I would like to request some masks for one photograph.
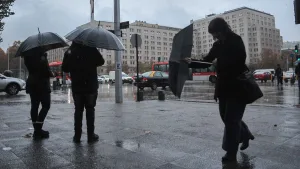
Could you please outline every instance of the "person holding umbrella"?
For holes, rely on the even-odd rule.
[[[222,18],[215,18],[210,23],[207,29],[216,41],[206,57],[201,61],[207,62],[211,62],[217,58],[217,80],[215,94],[215,99],[219,99],[219,109],[221,118],[225,125],[223,141],[222,147],[226,152],[225,156],[221,157],[223,162],[236,161],[236,157],[238,150],[239,143],[242,143],[241,150],[245,150],[249,145],[249,139],[253,140],[254,138],[248,127],[242,120],[243,115],[246,107],[246,96],[240,93],[245,93],[241,83],[238,79],[239,76],[249,69],[245,65],[246,55],[245,47],[241,37],[233,32],[227,22]],[[187,63],[191,63],[195,61],[190,58],[186,58]]]
[[[99,140],[99,136],[94,133],[95,125],[94,127],[95,117],[95,111],[96,101],[98,94],[98,88],[99,86],[97,76],[97,67],[103,65],[105,61],[99,51],[94,47],[90,47],[77,43],[73,41],[71,46],[65,53],[62,66],[62,71],[70,73],[72,81],[72,90],[75,108],[74,121],[74,126],[75,134],[73,138],[73,142],[80,143],[81,136],[82,132],[82,123],[84,107],[86,110],[87,131],[88,137],[88,143],[94,142]]]
[[[24,57],[24,62],[29,72],[28,78],[26,82],[26,93],[30,94],[31,104],[31,119],[33,124],[34,130],[33,138],[37,139],[38,138],[49,138],[49,132],[42,129],[44,121],[50,108],[51,99],[50,92],[51,94],[50,83],[50,77],[54,77],[54,76],[50,69],[47,58],[47,53],[45,53],[43,48],[37,49],[35,54],[28,56]],[[40,102],[43,108],[38,113]]]
[[[54,33],[50,32],[40,33],[40,32],[36,35],[30,36],[23,42],[21,44],[16,53],[15,58],[20,56],[24,57],[24,62],[29,72],[29,75],[26,82],[26,93],[30,94],[31,102],[31,109],[30,113],[34,129],[33,139],[49,138],[49,132],[42,129],[43,127],[44,121],[50,108],[51,101],[51,97],[50,95],[51,91],[50,86],[50,77],[54,76],[50,70],[46,51],[62,47],[68,46],[66,42],[58,35]],[[40,103],[42,105],[42,109],[38,112]]]

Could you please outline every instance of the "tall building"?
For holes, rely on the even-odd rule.
[[[241,36],[245,45],[247,55],[246,64],[252,63],[254,64],[259,62],[264,51],[265,50],[271,50],[275,54],[279,55],[283,43],[280,34],[280,30],[275,28],[275,18],[273,15],[260,11],[245,7],[243,7],[224,12],[225,13],[220,14],[215,14],[207,15],[205,18],[193,21],[190,22],[194,24],[194,47],[192,53],[194,57],[201,57],[206,55],[209,51],[213,44],[213,38],[208,32],[208,26],[211,20],[217,17],[221,17],[225,19],[231,27],[234,32]]]
[[[62,61],[64,54],[64,52],[68,49],[66,48],[56,48],[58,49],[54,49],[47,52],[48,56],[48,59],[49,63],[53,62]]]
[[[122,29],[122,41],[124,46],[126,50],[122,52],[122,59],[123,65],[127,65],[129,68],[129,72],[136,72],[136,52],[135,48],[131,45],[130,40],[132,34],[140,34],[142,39],[142,44],[138,51],[139,61],[148,63],[159,60],[164,61],[168,61],[171,51],[173,39],[176,33],[182,29],[154,24],[147,23],[144,21],[136,21],[131,23],[128,29]],[[98,69],[100,74],[107,72],[107,66],[113,64],[115,60],[115,52],[110,50],[99,49],[105,60],[105,64]],[[81,28],[95,27],[99,25],[103,28],[109,30],[114,30],[114,22],[98,21],[94,20],[86,24],[79,26]],[[63,50],[57,49],[59,53],[54,53],[53,57],[49,55],[49,58],[54,58],[58,57],[57,60],[61,61],[63,57]]]

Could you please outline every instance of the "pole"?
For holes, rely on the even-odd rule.
[[[286,71],[289,71],[289,57],[291,56],[287,56],[286,59]]]
[[[137,44],[138,40],[138,36],[136,34],[135,39],[136,45],[135,43],[136,51],[136,57],[137,67],[136,68],[137,76],[136,80],[137,79],[136,81],[139,83],[140,82],[139,79],[139,65],[138,50],[138,44],[137,46],[138,42]],[[137,87],[137,93],[136,98],[138,99],[136,99],[138,103],[140,101],[140,97],[138,84],[136,85]]]
[[[122,84],[122,72],[121,55],[121,51],[115,51],[115,62],[116,66],[115,73],[115,102],[118,103],[123,103],[123,99]],[[120,21],[120,0],[114,0],[114,27],[116,36],[121,40]]]
[[[19,78],[22,79],[21,76],[21,69],[22,71],[21,66],[21,57],[20,55],[19,62]]]
[[[9,65],[10,57],[9,44],[8,46],[8,50],[7,48],[8,56],[8,69],[6,70],[9,70]]]

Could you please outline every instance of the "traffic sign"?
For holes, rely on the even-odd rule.
[[[294,55],[295,54],[290,54],[290,58],[291,56],[293,59]]]
[[[120,25],[120,29],[125,29],[129,28],[129,21],[125,21],[127,22],[121,22]]]
[[[131,37],[130,41],[132,45],[132,46],[137,47],[141,47],[142,41],[141,36],[137,34],[133,34]]]

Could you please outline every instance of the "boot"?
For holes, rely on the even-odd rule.
[[[240,148],[240,150],[244,150],[248,148],[249,146],[249,142],[250,138],[252,140],[256,139],[255,138],[252,134],[249,138],[244,141],[243,142]]]
[[[49,137],[49,132],[47,131],[42,130],[43,123],[39,122],[35,122],[34,124],[33,122],[34,130],[35,130],[33,134],[33,138],[36,139],[50,138]]]
[[[81,138],[82,130],[80,129],[75,129],[75,134],[73,138],[73,142],[76,143],[80,143],[81,142]]]
[[[222,162],[224,163],[231,162],[236,162],[237,161],[237,157],[235,156],[237,156],[237,152],[233,152],[231,153],[227,152],[222,158]]]
[[[93,133],[93,134],[88,135],[88,143],[96,142],[99,141],[99,136],[98,135]]]

